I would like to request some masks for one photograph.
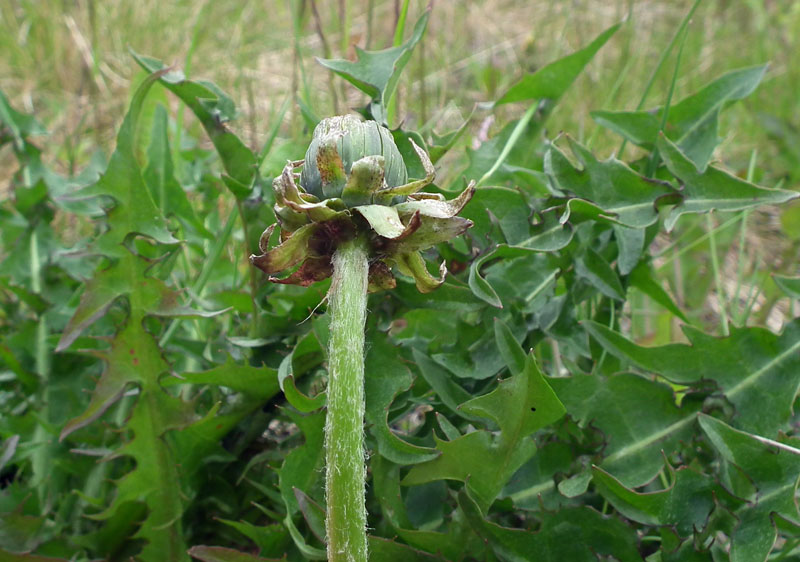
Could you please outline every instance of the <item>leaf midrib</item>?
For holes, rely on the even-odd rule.
[[[638,440],[622,448],[605,458],[603,462],[613,462],[638,451],[652,444],[673,432],[690,423],[694,422],[697,416],[693,414],[674,423],[660,430],[650,434],[646,437]]]
[[[800,348],[800,339],[796,343],[757,370],[747,377],[732,387],[726,392],[726,396],[730,398],[756,383],[758,380],[774,367]]]

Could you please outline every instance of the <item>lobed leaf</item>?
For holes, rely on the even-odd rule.
[[[189,80],[179,71],[172,70],[157,59],[133,53],[135,59],[146,71],[158,74],[157,78],[162,85],[182,100],[192,111],[199,120],[218,152],[228,177],[225,183],[238,199],[244,199],[249,195],[257,175],[255,155],[238,137],[227,129],[225,122],[234,118],[235,112],[233,101],[212,83],[204,81]]]
[[[590,507],[563,508],[555,512],[541,514],[541,527],[534,533],[526,530],[503,527],[485,519],[474,500],[462,490],[458,497],[458,502],[468,521],[478,534],[487,541],[496,555],[503,560],[522,562],[533,560],[544,562],[559,562],[567,560],[595,560],[600,555],[624,562],[641,562],[637,546],[637,538],[633,529],[616,519],[602,515]]]
[[[661,133],[656,143],[662,158],[670,172],[684,184],[683,202],[673,208],[665,221],[665,228],[670,232],[681,215],[688,213],[699,213],[713,210],[728,211],[737,211],[762,205],[783,203],[799,196],[796,192],[779,189],[770,189],[758,186],[719,169],[711,166],[702,171],[673,143]]]
[[[637,492],[625,486],[617,479],[599,467],[593,467],[592,472],[595,489],[617,509],[621,514],[630,519],[649,526],[669,526],[682,539],[691,538],[695,531],[701,532],[708,522],[710,514],[715,508],[715,493],[718,497],[721,491],[709,476],[701,473],[689,467],[682,467],[675,471],[668,463],[667,468],[671,484],[665,489],[657,491]]]
[[[190,556],[204,562],[270,562],[280,560],[276,558],[265,558],[223,547],[201,545],[190,548],[188,552]]]
[[[136,139],[139,119],[144,101],[150,88],[160,77],[163,72],[149,75],[135,93],[128,112],[117,136],[117,146],[104,173],[95,184],[84,189],[80,193],[87,197],[105,196],[112,197],[117,204],[108,212],[109,229],[94,241],[94,247],[97,252],[108,257],[119,258],[129,252],[123,245],[132,234],[140,234],[148,237],[161,244],[177,244],[178,242],[169,231],[165,220],[152,198],[143,177],[143,173],[136,154]]]
[[[614,216],[616,220],[627,226],[635,228],[644,228],[658,221],[658,209],[665,204],[673,204],[680,201],[680,195],[668,183],[648,178],[639,174],[622,162],[613,157],[601,162],[586,148],[568,136],[567,138],[571,149],[583,169],[576,169],[555,143],[551,144],[544,161],[544,169],[552,181],[555,189],[592,202],[606,213]]]
[[[316,59],[320,64],[343,78],[368,95],[385,110],[397,87],[400,74],[410,58],[414,48],[422,38],[425,32],[430,14],[430,9],[427,9],[416,23],[411,36],[406,42],[399,46],[377,51],[366,51],[355,45],[357,60],[353,61],[338,59]],[[382,120],[382,116],[375,115],[376,120]]]
[[[165,387],[186,384],[222,386],[246,395],[258,400],[265,401],[278,393],[279,387],[276,370],[264,366],[258,367],[237,363],[229,355],[225,362],[205,371],[182,373],[178,376],[164,377],[160,383]]]
[[[564,405],[567,413],[582,425],[590,424],[603,434],[605,443],[602,452],[602,461],[596,461],[599,466],[610,473],[626,486],[637,487],[650,482],[661,470],[663,461],[661,451],[669,455],[678,450],[681,441],[689,440],[700,404],[685,400],[681,408],[676,406],[674,394],[669,386],[629,373],[623,373],[606,378],[588,375],[576,375],[566,378],[552,378],[548,381]]]
[[[389,409],[397,395],[411,387],[413,379],[407,367],[397,361],[398,351],[382,336],[372,337],[365,361],[365,388],[366,400],[365,419],[371,433],[375,436],[379,453],[390,461],[405,465],[423,462],[433,459],[439,454],[435,449],[416,445],[402,439],[392,431],[388,424]]]
[[[146,275],[151,263],[130,251],[124,244],[135,234],[145,234],[158,243],[171,244],[177,242],[166,228],[166,222],[154,202],[143,178],[143,169],[136,156],[138,123],[148,90],[164,72],[160,71],[150,75],[136,91],[117,139],[117,146],[106,172],[95,185],[85,190],[85,194],[111,196],[116,203],[107,216],[108,229],[95,241],[96,250],[112,259],[106,269],[101,270],[87,283],[77,310],[64,330],[58,349],[63,349],[70,345],[86,327],[105,313],[117,298],[125,296],[129,304],[126,318],[106,348],[93,352],[105,362],[105,367],[85,411],[65,424],[61,432],[61,440],[97,419],[129,388],[136,387],[136,401],[125,425],[127,440],[112,453],[113,457],[130,456],[135,467],[116,483],[116,495],[102,512],[92,515],[94,519],[105,520],[110,524],[132,504],[143,505],[145,513],[133,538],[143,540],[143,546],[139,555],[144,560],[159,559],[188,560],[181,523],[184,507],[177,464],[166,435],[171,431],[185,428],[196,421],[193,406],[165,391],[160,382],[161,377],[170,370],[153,335],[144,328],[145,316],[183,315],[191,312],[178,305],[178,294],[168,288],[164,282]],[[197,459],[187,458],[187,474],[197,469]],[[208,424],[209,415],[202,423]]]
[[[722,458],[742,471],[750,481],[745,491],[734,487],[731,491],[747,500],[746,504],[735,512],[739,522],[731,536],[730,560],[734,562],[766,560],[774,545],[777,535],[776,526],[780,520],[796,530],[800,529],[800,514],[795,496],[800,477],[800,442],[795,438],[777,442],[732,428],[724,422],[706,415],[700,415],[700,426]]]
[[[187,316],[213,317],[225,311],[215,311],[209,312],[190,309],[179,304],[179,293],[171,289],[162,280],[146,275],[150,265],[143,260],[129,256],[104,270],[97,272],[93,278],[85,283],[84,290],[79,304],[60,337],[56,351],[64,351],[91,325],[100,318],[104,316],[115,301],[122,297],[130,298],[135,295],[142,314],[166,317]]]
[[[566,410],[537,366],[532,354],[526,356],[523,369],[515,373],[511,377],[500,382],[495,390],[488,394],[474,398],[458,406],[465,413],[490,419],[500,427],[501,442],[510,445],[519,441],[538,430],[553,423],[563,416]],[[508,341],[509,332],[501,328],[503,341]]]
[[[778,430],[786,427],[791,418],[794,399],[800,389],[800,379],[795,375],[800,365],[800,319],[787,324],[779,336],[763,328],[740,328],[732,325],[730,336],[718,339],[689,326],[684,326],[683,331],[690,344],[673,344],[657,347],[642,347],[604,326],[594,322],[584,323],[588,332],[609,352],[650,372],[658,374],[675,383],[697,385],[706,380],[715,381],[725,398],[737,408],[733,422],[737,428],[766,435],[775,435]]]
[[[501,381],[496,389],[490,393],[467,401],[458,407],[466,414],[488,419],[500,427],[500,436],[494,439],[488,431],[478,430],[449,441],[443,441],[434,436],[436,447],[441,453],[440,457],[422,464],[415,465],[402,481],[403,485],[414,485],[444,479],[458,480],[464,482],[475,498],[482,512],[486,512],[511,477],[537,451],[534,442],[528,438],[532,433],[554,422],[564,414],[564,408],[537,367],[533,358],[530,354],[525,360],[525,368],[508,379]]]
[[[754,91],[764,76],[767,66],[763,65],[730,71],[710,83],[697,92],[670,106],[667,121],[663,133],[680,148],[700,170],[704,170],[718,143],[718,123],[720,112],[730,103],[744,98]],[[663,120],[664,107],[651,110],[627,112],[593,111],[590,115],[600,124],[621,135],[630,141],[648,150],[655,148]]]

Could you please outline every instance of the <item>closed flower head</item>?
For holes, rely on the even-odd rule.
[[[419,291],[428,292],[438,287],[444,280],[446,269],[442,263],[438,278],[429,274],[420,252],[462,234],[472,225],[471,221],[457,216],[473,195],[475,187],[472,183],[456,198],[448,201],[440,194],[420,192],[434,180],[435,171],[427,153],[411,140],[412,145],[425,170],[424,178],[409,181],[406,164],[389,130],[373,121],[363,121],[352,114],[323,119],[316,128],[304,160],[287,164],[280,176],[273,181],[276,202],[275,212],[281,231],[279,245],[269,249],[269,241],[276,225],[271,225],[260,238],[261,255],[251,257],[251,262],[270,275],[271,282],[305,285],[330,277],[332,270],[332,256],[340,243],[361,235],[368,240],[370,251],[370,290],[395,287],[395,280],[390,269],[394,265],[402,274],[413,277]],[[273,276],[299,265],[298,269],[283,278]]]

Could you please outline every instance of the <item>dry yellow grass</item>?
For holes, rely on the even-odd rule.
[[[302,65],[315,109],[321,114],[333,112],[327,74],[312,58],[324,54],[309,1],[159,2],[152,0],[114,2],[45,0],[38,2],[0,2],[0,87],[19,108],[36,113],[52,132],[51,146],[60,147],[59,160],[80,162],[88,150],[97,145],[109,148],[116,124],[123,114],[131,83],[139,72],[127,49],[154,56],[188,70],[191,75],[211,79],[233,95],[243,114],[235,126],[258,145],[273,112],[293,90],[296,63],[291,9],[305,4],[305,13],[298,39]],[[401,111],[410,121],[430,120],[440,126],[456,124],[477,102],[490,100],[521,74],[582,45],[609,24],[624,19],[632,3],[634,20],[603,50],[567,96],[551,122],[551,133],[564,128],[583,138],[595,127],[588,114],[590,109],[633,107],[649,74],[691,1],[576,0],[556,2],[540,0],[482,0],[462,2],[436,1],[427,38],[407,69],[401,91]],[[729,68],[771,61],[769,78],[743,110],[729,112],[725,150],[740,167],[756,144],[763,159],[775,158],[774,166],[765,166],[780,176],[782,163],[758,121],[757,111],[771,112],[791,120],[800,114],[795,88],[800,78],[800,42],[793,30],[800,28],[800,5],[793,2],[709,0],[702,4],[690,29],[676,94],[681,97]],[[394,0],[374,1],[371,29],[367,17],[369,1],[316,0],[321,26],[335,56],[341,56],[342,44],[380,48],[390,44],[396,15]],[[360,95],[336,80],[340,110],[360,104]],[[659,105],[673,66],[669,63],[647,105]],[[347,38],[343,43],[339,7],[349,3],[353,22]],[[603,132],[594,147],[609,152],[618,141]],[[408,27],[424,8],[427,2],[413,1]],[[293,106],[286,120],[290,123],[297,111]]]

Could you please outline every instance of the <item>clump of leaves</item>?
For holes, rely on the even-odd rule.
[[[16,200],[3,206],[3,242],[19,240],[21,251],[4,253],[2,313],[19,324],[19,331],[3,326],[0,359],[4,364],[3,462],[10,482],[0,496],[4,529],[26,530],[0,536],[0,546],[13,560],[110,558],[221,560],[326,559],[332,533],[324,523],[338,504],[323,483],[325,427],[343,388],[348,390],[353,479],[370,485],[351,494],[369,515],[343,515],[345,525],[365,541],[374,560],[584,560],[602,558],[657,561],[763,560],[796,556],[800,523],[795,497],[800,461],[796,427],[798,320],[788,321],[779,334],[747,323],[746,314],[720,321],[719,332],[666,286],[656,248],[669,236],[693,234],[698,214],[741,213],[795,199],[794,191],[762,187],[724,169],[716,154],[722,112],[757,88],[767,69],[762,66],[726,72],[695,93],[644,111],[593,111],[595,121],[641,149],[637,160],[601,156],[573,136],[543,139],[544,124],[571,84],[620,27],[612,26],[583,48],[524,76],[493,104],[520,103],[521,116],[457,160],[476,187],[436,185],[430,167],[465,129],[437,135],[379,128],[392,120],[387,106],[413,46],[423,40],[427,11],[406,43],[385,52],[360,52],[358,61],[323,62],[365,94],[367,122],[348,117],[321,123],[298,176],[296,161],[265,174],[278,176],[272,190],[264,186],[256,155],[224,125],[234,114],[232,102],[209,83],[193,81],[146,57],[137,58],[150,75],[137,92],[104,177],[66,186],[43,168],[28,137],[38,131],[31,118],[3,108],[1,140],[12,143],[23,172],[15,182]],[[222,174],[212,165],[199,174],[228,192],[197,182],[194,203],[231,197],[234,219],[193,221],[165,194],[192,181],[176,164],[176,182],[153,184],[169,169],[166,126],[154,130],[144,151],[135,141],[156,81],[174,93],[195,113],[220,154]],[[175,293],[181,238],[190,257],[205,245],[202,228],[242,237],[252,252],[259,238],[246,224],[270,225],[274,208],[281,234],[273,247],[267,234],[259,262],[282,283],[251,283],[234,264],[215,257],[217,294]],[[85,247],[100,260],[91,280],[82,284],[48,240],[44,218],[54,208],[98,214],[98,200],[109,204],[103,229]],[[33,416],[48,390],[76,397],[99,367],[87,355],[106,365],[87,405],[77,397],[64,412]],[[647,298],[664,324],[682,323],[682,335],[644,341],[634,304]],[[424,232],[425,218],[447,220],[456,236],[410,249],[401,244]],[[183,303],[211,312],[208,298],[235,311],[171,328],[158,318],[191,312]],[[352,154],[350,129],[381,138],[382,149]],[[361,386],[336,385],[337,373],[363,369],[363,420]],[[38,285],[23,255],[46,256],[47,272]],[[424,258],[445,260],[452,274],[444,280],[427,272]],[[59,333],[61,346],[88,350],[39,363],[55,344]],[[723,292],[707,272],[692,279],[702,293]],[[719,231],[714,228],[686,246],[709,242],[713,270]],[[800,293],[795,276],[776,276],[776,283],[794,299]],[[366,297],[371,262],[376,286],[395,286]],[[43,476],[52,465],[69,468],[50,481]],[[327,293],[329,313],[311,315]],[[68,449],[109,458],[99,464]],[[179,216],[180,228],[164,219],[167,209]],[[121,432],[95,432],[102,420]],[[361,257],[342,259],[339,251],[349,247]],[[47,299],[60,286],[67,299]],[[108,518],[99,526],[82,516]],[[46,437],[63,432],[63,445]],[[402,266],[412,258],[424,269]],[[389,265],[402,273],[390,281]]]

